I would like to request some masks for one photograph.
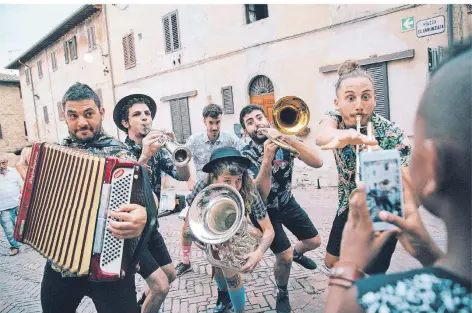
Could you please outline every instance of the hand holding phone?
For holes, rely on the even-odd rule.
[[[396,226],[390,223],[381,220],[377,214],[381,211],[387,211],[396,216],[403,217],[403,193],[400,155],[398,150],[382,150],[380,151],[366,152],[360,153],[361,165],[361,180],[364,182],[366,190],[366,200],[369,211],[374,227],[374,231],[382,231],[396,228]]]

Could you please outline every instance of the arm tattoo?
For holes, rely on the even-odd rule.
[[[237,274],[232,277],[227,277],[226,279],[228,287],[234,289],[238,287],[240,283],[241,279],[239,274]]]
[[[260,252],[261,250],[264,255],[265,253],[271,245],[273,241],[273,239],[269,237],[267,237],[267,231],[262,237],[259,246]]]

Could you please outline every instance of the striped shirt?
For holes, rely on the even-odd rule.
[[[0,211],[11,209],[17,207],[19,204],[21,193],[21,189],[23,186],[23,181],[20,175],[17,170],[11,167],[7,167],[6,174],[0,174]]]

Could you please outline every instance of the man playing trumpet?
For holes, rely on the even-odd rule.
[[[279,148],[273,141],[295,148],[299,153],[299,159],[309,166],[316,168],[322,167],[323,162],[318,152],[292,136],[283,135],[275,129],[271,128],[264,111],[259,105],[251,104],[242,109],[240,116],[240,122],[247,135],[253,140],[242,149],[242,154],[250,159],[253,164],[249,169],[255,178],[255,183],[264,199],[267,199],[267,210],[275,232],[275,238],[270,248],[276,256],[276,262],[274,268],[274,273],[277,286],[277,295],[276,308],[277,312],[290,312],[290,305],[288,295],[287,286],[291,268],[292,260],[306,268],[313,270],[317,267],[315,262],[304,255],[305,252],[313,250],[320,246],[321,242],[320,235],[307,214],[294,198],[291,191],[291,185],[294,160],[292,150]],[[299,239],[293,250],[289,239],[283,229],[282,224]]]
[[[339,77],[335,85],[336,95],[334,102],[337,111],[331,111],[321,120],[315,141],[323,150],[332,149],[334,154],[339,177],[338,192],[338,210],[332,226],[326,252],[325,263],[329,268],[333,267],[339,257],[342,234],[348,216],[349,196],[356,187],[356,177],[359,173],[358,148],[362,146],[361,150],[368,146],[373,150],[386,149],[396,149],[400,151],[402,166],[408,166],[411,148],[402,130],[394,123],[387,120],[374,112],[376,104],[373,81],[369,74],[362,69],[357,62],[349,60],[343,63],[338,70]],[[393,236],[385,245],[375,262],[364,271],[369,274],[385,273],[389,267],[390,261],[396,245],[396,240]],[[367,136],[368,130],[376,137],[374,139]],[[366,127],[370,122],[372,126],[370,130]]]
[[[239,192],[244,202],[244,214],[249,225],[253,225],[262,231],[262,237],[256,250],[244,256],[245,264],[237,271],[213,267],[214,277],[216,283],[218,287],[218,297],[216,306],[213,312],[226,312],[232,303],[234,312],[244,312],[245,300],[245,295],[242,277],[242,273],[253,271],[271,244],[274,237],[274,231],[266,210],[264,203],[257,189],[249,175],[247,169],[251,164],[250,160],[242,156],[238,150],[232,147],[222,147],[213,151],[210,157],[210,161],[203,167],[202,171],[207,174],[201,177],[194,187],[192,192],[186,199],[190,208],[194,200],[201,191],[209,185],[221,183],[226,184],[232,187]]]
[[[160,199],[161,183],[161,171],[180,181],[185,181],[189,179],[189,171],[187,165],[176,167],[169,153],[163,147],[166,140],[175,140],[173,133],[166,133],[162,131],[152,130],[152,121],[155,116],[157,107],[153,99],[147,95],[133,94],[122,98],[115,107],[113,116],[116,126],[127,134],[125,141],[129,151],[135,156],[139,163],[147,165],[150,170],[151,187],[158,200]],[[141,259],[139,273],[146,281],[150,288],[149,292],[144,294],[140,302],[142,306],[142,312],[157,312],[168,294],[170,285],[177,276],[169,253],[162,236],[156,229],[152,235],[147,247]]]

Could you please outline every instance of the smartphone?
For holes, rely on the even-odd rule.
[[[361,181],[364,182],[366,190],[366,201],[374,227],[374,231],[380,231],[392,229],[396,227],[392,224],[382,221],[378,216],[379,211],[387,211],[399,216],[403,217],[403,193],[401,171],[401,164],[399,150],[382,150],[380,151],[364,152],[360,154]]]

